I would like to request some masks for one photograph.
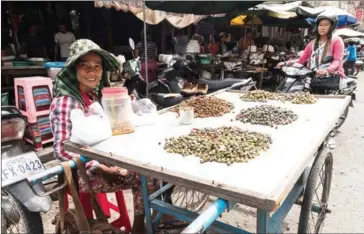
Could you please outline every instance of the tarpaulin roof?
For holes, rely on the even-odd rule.
[[[145,10],[145,21],[147,24],[154,25],[158,24],[164,20],[166,20],[173,26],[177,28],[182,28],[186,27],[191,24],[195,23],[206,17],[202,15],[186,14],[179,14],[156,10],[152,10],[146,7]],[[95,7],[101,8],[102,7],[109,8],[107,9],[113,8],[119,11],[121,10],[125,12],[129,11],[135,15],[138,19],[144,21],[143,8],[144,1],[126,0],[123,1],[95,1]]]
[[[155,10],[160,10],[168,12],[181,13],[191,14],[206,15],[216,14],[223,13],[229,13],[237,11],[244,11],[254,6],[263,2],[264,1],[148,1],[145,3],[148,8]]]

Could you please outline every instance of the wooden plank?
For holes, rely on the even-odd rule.
[[[239,99],[240,94],[235,92],[225,92],[214,95],[218,97],[234,103],[235,108],[232,112],[221,117],[202,119],[196,119],[192,125],[183,126],[179,125],[174,114],[168,113],[161,114],[158,124],[138,128],[134,134],[115,136],[88,149],[79,149],[76,145],[66,144],[67,150],[104,162],[120,166],[136,172],[201,191],[222,198],[269,211],[274,211],[292,188],[319,146],[323,142],[350,101],[350,97],[334,98],[320,98],[316,104],[308,105],[298,105],[273,101],[267,103],[291,109],[299,115],[299,119],[290,125],[282,126],[277,129],[256,125],[244,124],[239,122],[231,121],[241,109],[263,104],[261,103],[244,102]],[[163,149],[163,144],[166,137],[188,134],[192,128],[215,127],[220,126],[236,126],[247,130],[261,132],[271,135],[273,143],[269,151],[263,153],[258,157],[246,163],[237,163],[229,166],[217,163],[210,163],[200,164],[199,159],[193,156],[185,157],[174,154],[167,154]],[[130,146],[139,143],[137,147]]]
[[[227,187],[223,184],[217,183],[213,180],[205,180],[186,174],[173,171],[169,169],[138,161],[109,152],[109,153],[82,146],[69,142],[65,142],[64,145],[65,150],[87,157],[92,160],[96,160],[102,163],[106,163],[124,168],[137,173],[145,175],[152,178],[160,179],[176,185],[183,186],[228,200],[232,200],[255,207],[260,207],[268,210],[272,209],[274,204],[266,203],[265,199],[260,197],[252,191],[244,191],[244,193],[251,195],[243,195],[242,191],[238,188]]]

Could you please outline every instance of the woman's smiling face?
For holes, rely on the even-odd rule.
[[[79,59],[76,65],[76,69],[77,79],[79,83],[81,91],[89,91],[92,89],[96,88],[99,84],[102,77],[103,69],[101,56],[93,52],[89,52],[83,56]]]

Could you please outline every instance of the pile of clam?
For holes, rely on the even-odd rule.
[[[199,157],[201,163],[210,162],[226,163],[228,166],[234,163],[248,162],[247,161],[256,157],[263,151],[267,151],[272,143],[270,136],[261,133],[245,131],[234,127],[221,127],[219,128],[215,128],[193,129],[190,134],[185,136],[168,138],[165,142],[164,149],[169,153],[175,153],[184,156],[188,156],[193,155]]]
[[[298,115],[293,112],[293,111],[280,107],[269,105],[261,105],[253,107],[244,109],[237,115],[236,119],[244,123],[248,123],[273,127],[277,127],[279,125],[286,125],[291,123],[298,119]]]
[[[242,95],[241,96],[240,98],[245,101],[252,102],[266,102],[270,100],[277,100],[280,98],[278,94],[276,93],[266,91],[262,90],[252,90],[254,91],[250,91]]]
[[[313,95],[309,93],[305,92],[301,92],[299,93],[295,93],[285,94],[284,96],[284,100],[290,102],[294,104],[313,104],[317,102],[317,98]]]
[[[199,96],[185,101],[173,108],[171,110],[178,113],[180,108],[183,107],[193,107],[194,109],[194,116],[198,118],[218,117],[230,112],[233,108],[233,104],[227,101],[223,100],[219,98],[208,96]]]
[[[270,100],[281,101],[286,101],[290,102],[294,104],[312,104],[316,103],[317,99],[314,95],[311,94],[306,92],[292,93],[278,93],[270,92],[262,90],[253,90],[255,91],[250,91],[244,94],[240,97],[243,101],[254,102],[266,102]]]

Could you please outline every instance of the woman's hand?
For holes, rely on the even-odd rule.
[[[321,69],[319,70],[317,70],[316,73],[319,77],[323,77],[329,72],[327,70]]]
[[[130,97],[132,101],[136,99],[135,95],[134,94],[130,94]]]
[[[100,168],[102,171],[102,173],[110,174],[115,175],[119,175],[126,176],[128,173],[129,172],[125,169],[123,169],[119,167],[114,166],[110,167],[109,167],[104,164],[100,164]]]
[[[276,67],[276,68],[280,69],[281,67],[286,65],[286,62],[281,62],[277,64]]]

